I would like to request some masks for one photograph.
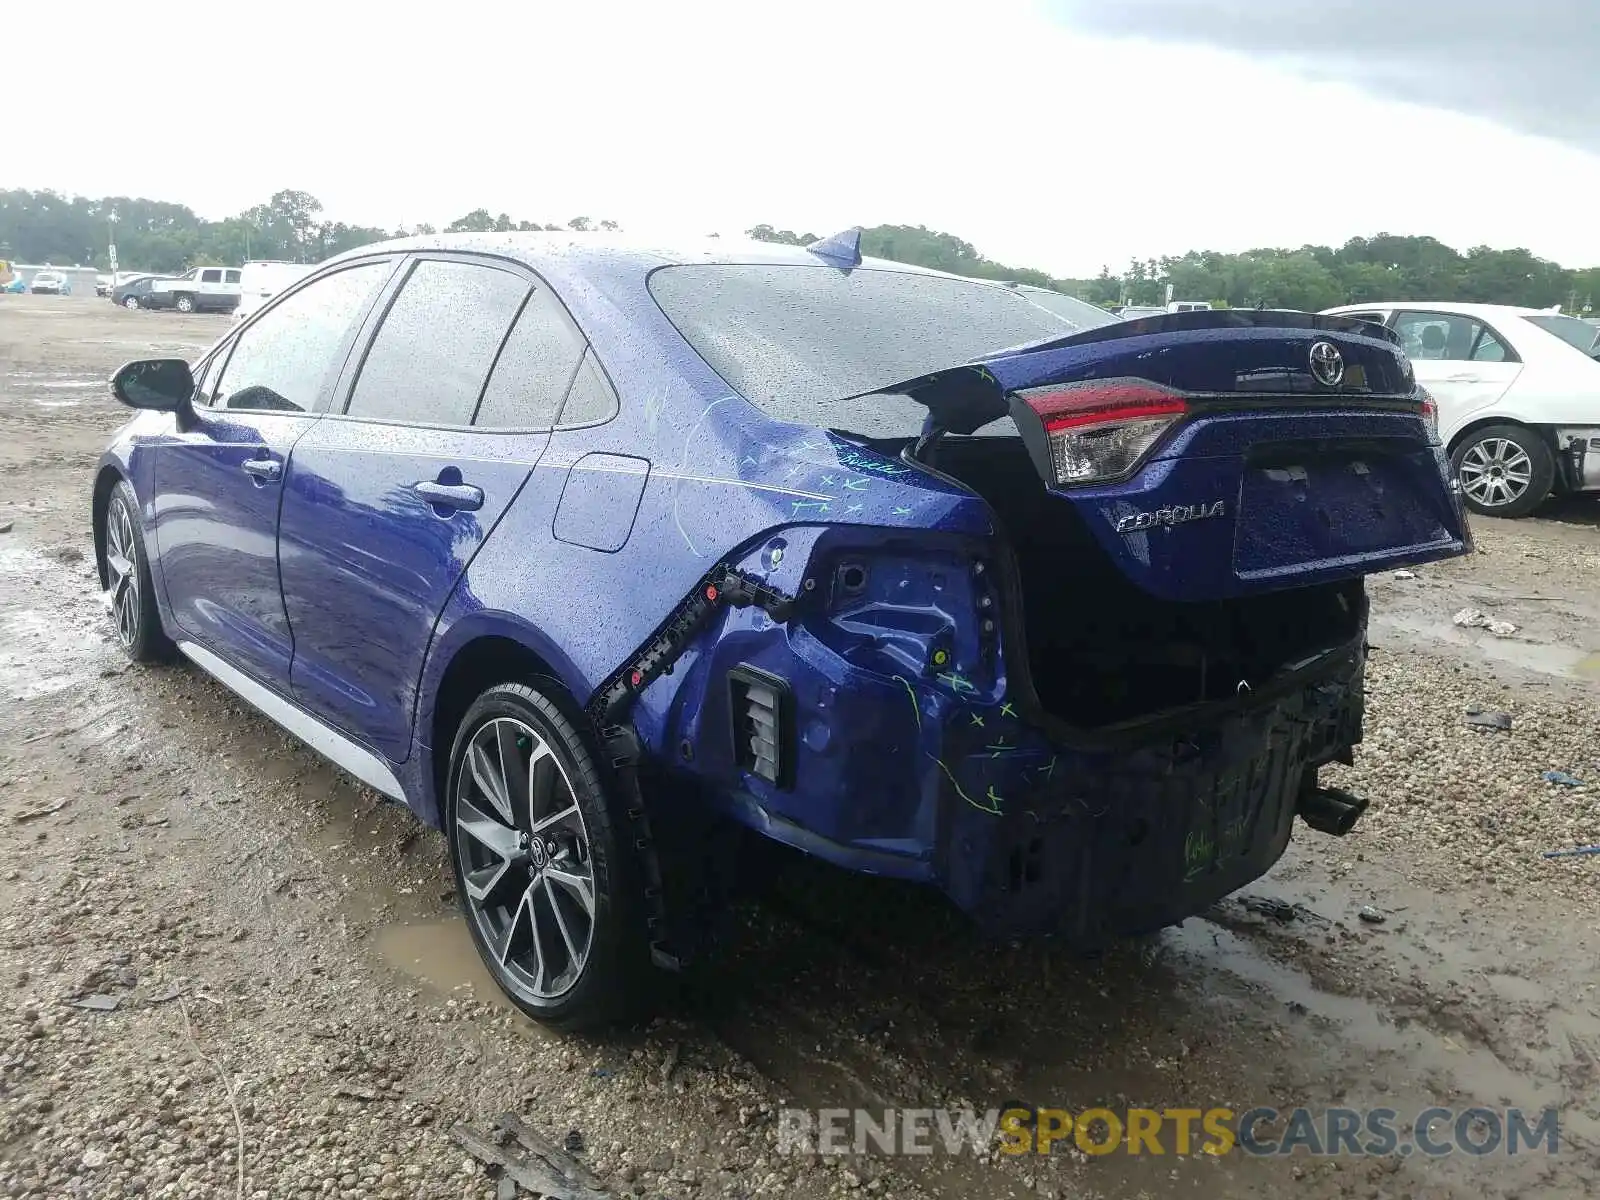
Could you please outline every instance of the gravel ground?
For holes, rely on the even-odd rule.
[[[192,670],[128,668],[113,645],[87,557],[86,494],[94,456],[121,418],[99,381],[123,358],[195,351],[226,330],[223,319],[123,312],[88,298],[2,297],[0,305],[0,404],[11,430],[0,451],[0,604],[0,1195],[15,1197],[496,1197],[497,1183],[450,1138],[458,1120],[483,1129],[508,1110],[576,1154],[617,1195],[685,1197],[1276,1197],[1292,1186],[1310,1197],[1592,1197],[1600,1188],[1598,857],[1545,860],[1542,851],[1600,841],[1600,504],[1573,502],[1531,522],[1478,522],[1479,554],[1402,578],[1376,579],[1368,742],[1333,782],[1371,797],[1370,813],[1341,841],[1304,831],[1271,875],[1204,918],[1085,963],[1042,947],[980,944],[931,897],[804,863],[792,866],[766,904],[744,909],[726,958],[693,979],[655,1024],[597,1039],[551,1037],[497,1002],[455,917],[443,841],[340,775]],[[1084,1156],[829,1160],[777,1154],[773,1118],[782,1105],[995,1105],[1012,1096],[1062,1106],[1387,1105],[1406,1114],[1431,1104],[1561,1106],[1562,1154],[1479,1160]],[[1519,626],[1506,639],[1450,623],[1467,606]],[[1469,727],[1469,706],[1510,715],[1509,732]],[[1545,770],[1569,772],[1581,787],[1545,783]]]

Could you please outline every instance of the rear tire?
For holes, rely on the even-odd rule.
[[[538,687],[504,682],[483,692],[463,717],[452,748],[444,814],[459,901],[476,949],[499,987],[518,1009],[542,1024],[568,1032],[606,1026],[641,1012],[660,976],[651,968],[643,905],[642,870],[616,792],[558,692],[545,680]]]
[[[175,647],[163,630],[154,592],[148,558],[138,516],[139,507],[134,489],[123,479],[110,491],[103,516],[99,569],[110,599],[112,617],[121,646],[133,661],[143,663],[167,661],[175,655]]]
[[[193,298],[187,295],[180,295],[175,299],[174,306],[178,312],[186,314],[194,313],[195,309],[195,302]]]
[[[1555,459],[1548,446],[1534,430],[1521,425],[1503,424],[1478,429],[1463,439],[1452,454],[1452,466],[1463,488],[1464,501],[1473,512],[1487,516],[1515,519],[1530,515],[1548,497],[1555,482]]]

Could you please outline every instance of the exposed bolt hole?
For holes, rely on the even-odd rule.
[[[861,565],[851,564],[843,567],[840,572],[840,581],[843,588],[850,593],[860,591],[866,584],[866,571]]]

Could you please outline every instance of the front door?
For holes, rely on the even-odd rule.
[[[284,499],[280,546],[284,598],[296,646],[291,676],[294,698],[303,706],[396,763],[409,755],[417,686],[435,623],[474,555],[521,489],[548,441],[548,430],[582,356],[583,340],[544,288],[520,271],[472,259],[424,258],[415,264],[378,329],[350,391],[346,413],[323,420],[295,449]]]
[[[393,260],[377,260],[319,278],[240,333],[219,370],[207,370],[192,420],[179,423],[170,441],[156,451],[153,491],[154,525],[165,588],[178,639],[197,642],[263,683],[286,688],[292,643],[279,585],[277,531],[282,488],[293,447],[313,424],[347,352],[357,322],[393,269]]]

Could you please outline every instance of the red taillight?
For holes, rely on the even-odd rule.
[[[1048,444],[1054,484],[1084,484],[1119,478],[1135,469],[1165,432],[1189,410],[1183,396],[1147,381],[1098,381],[1029,390],[1017,394],[1041,421]]]
[[[1431,440],[1437,441],[1439,433],[1438,406],[1436,401],[1426,389],[1418,385],[1417,394],[1421,404],[1422,415],[1425,423],[1429,430]]]

